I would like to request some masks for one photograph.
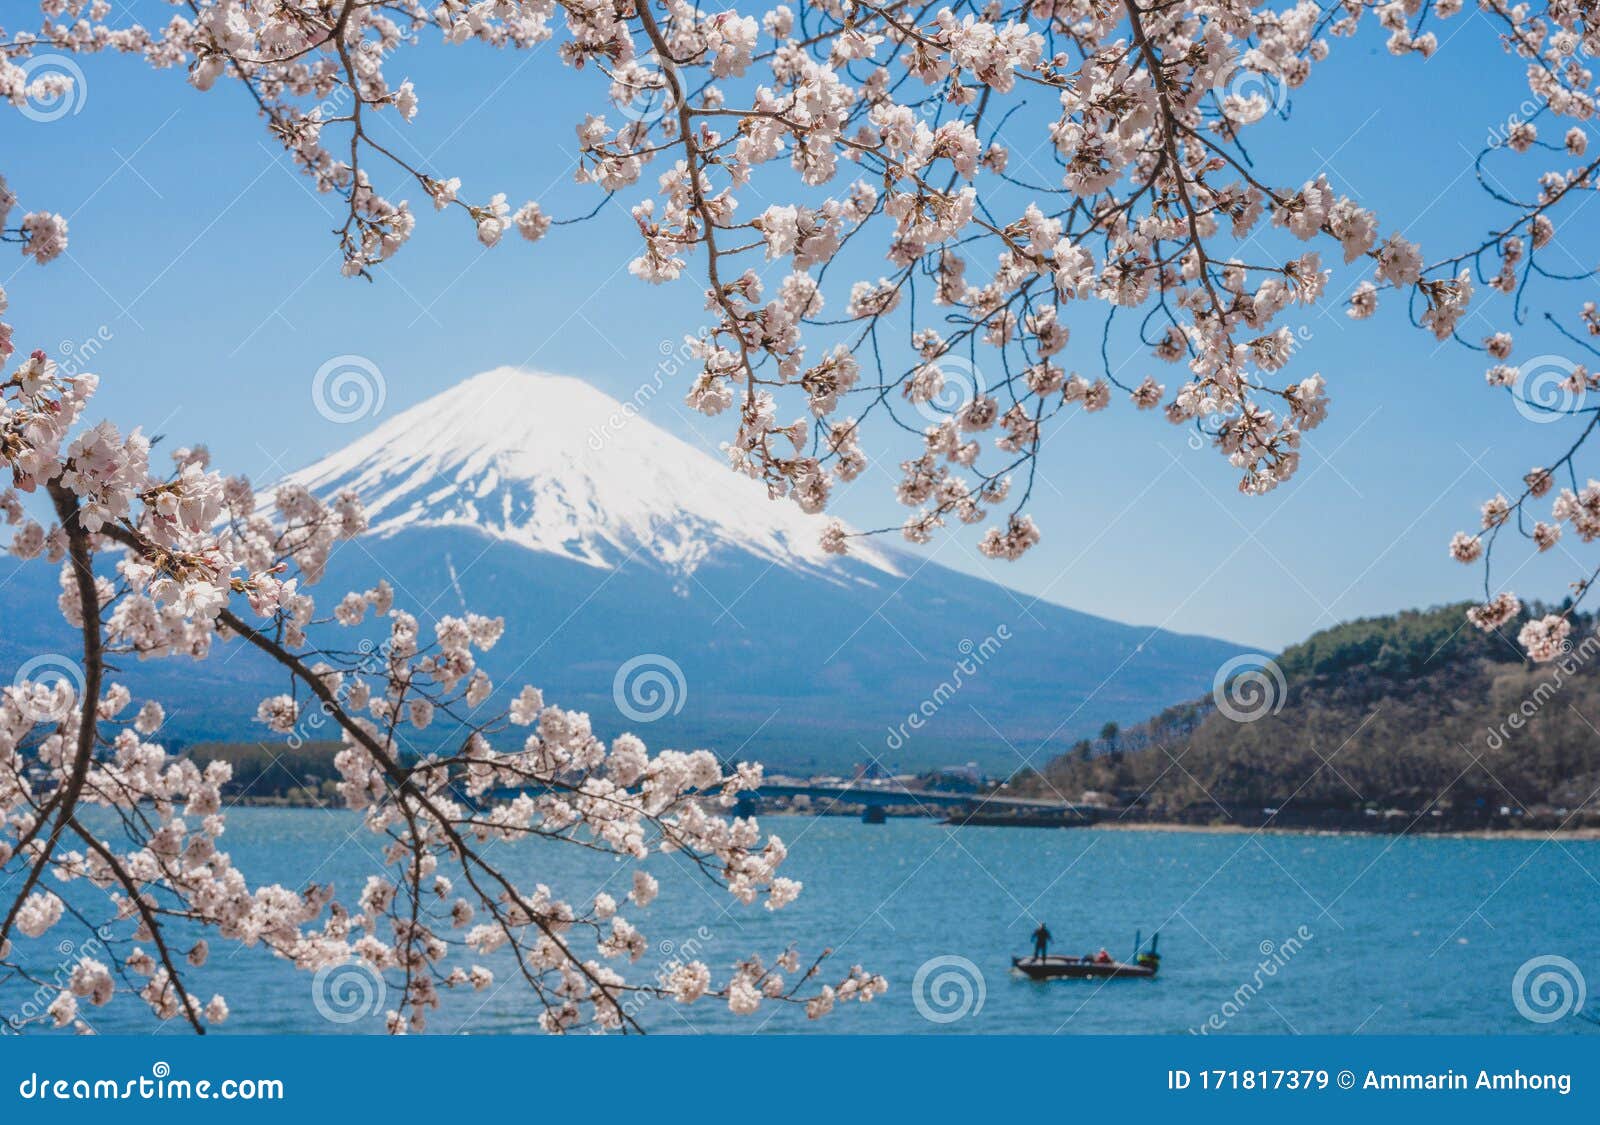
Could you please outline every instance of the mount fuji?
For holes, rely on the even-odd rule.
[[[373,537],[384,541],[409,530],[456,530],[607,571],[633,560],[686,578],[710,560],[734,554],[818,576],[843,578],[818,545],[822,522],[791,503],[773,503],[760,485],[726,470],[704,453],[645,421],[618,401],[575,378],[500,368],[475,376],[397,416],[342,450],[284,479],[323,497],[353,489],[365,502]],[[854,556],[888,577],[900,572],[886,556],[869,548]]]
[[[654,746],[703,746],[789,772],[832,771],[867,762],[908,771],[973,760],[995,774],[1042,762],[1111,719],[1125,724],[1207,691],[1219,666],[1243,650],[1227,642],[1119,623],[1044,602],[869,540],[855,539],[849,557],[828,556],[818,545],[823,518],[810,516],[579,379],[501,368],[475,376],[385,421],[342,449],[284,479],[325,497],[353,489],[367,505],[369,531],[335,548],[320,588],[324,602],[385,577],[430,636],[432,620],[464,609],[506,618],[507,633],[483,664],[502,690],[532,682],[562,706],[587,710],[603,737],[631,729]],[[169,736],[184,739],[260,738],[250,717],[264,686],[246,660],[213,660],[197,666],[166,660],[128,671],[150,674],[169,709]],[[29,586],[55,584],[51,568],[33,565],[0,590],[0,612],[10,623]],[[9,629],[0,664],[26,658],[30,629]]]

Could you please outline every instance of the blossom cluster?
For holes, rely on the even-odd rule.
[[[449,988],[487,989],[497,951],[530,991],[545,1030],[636,1029],[626,998],[642,991],[687,1003],[717,995],[739,1013],[783,1001],[822,1015],[841,999],[872,1000],[886,983],[857,965],[825,982],[820,957],[798,974],[795,951],[738,962],[724,982],[698,961],[667,982],[629,980],[624,969],[647,949],[646,939],[608,894],[568,902],[547,886],[514,881],[495,860],[495,842],[582,846],[636,862],[664,853],[681,857],[739,901],[781,910],[802,888],[779,871],[788,849],[751,819],[724,815],[761,776],[752,764],[728,772],[710,751],[652,753],[631,733],[603,742],[583,714],[549,703],[534,685],[521,685],[504,708],[478,658],[502,639],[503,621],[468,612],[426,623],[404,608],[387,582],[340,595],[320,611],[314,589],[336,547],[368,526],[353,494],[326,501],[287,485],[262,502],[246,480],[213,472],[204,446],[177,448],[161,470],[145,435],[81,420],[97,381],[64,373],[37,351],[0,380],[0,444],[13,485],[0,494],[12,554],[59,567],[61,615],[84,635],[80,682],[22,677],[0,692],[0,869],[15,892],[0,927],[0,968],[33,980],[28,953],[12,939],[35,940],[86,921],[81,898],[66,908],[74,883],[103,890],[108,917],[95,929],[120,955],[114,973],[98,960],[80,959],[42,1017],[57,1026],[89,1027],[80,1005],[107,1005],[127,983],[158,1020],[184,1019],[198,1031],[229,1017],[229,1001],[191,990],[212,940],[264,949],[310,972],[358,960],[401,983],[387,1022],[392,1031],[423,1031]],[[338,798],[381,840],[382,860],[351,901],[330,885],[254,885],[221,846],[230,766],[171,753],[158,740],[166,712],[111,678],[118,655],[204,659],[224,644],[242,647],[281,670],[290,690],[260,700],[255,715],[269,732],[288,735],[313,707],[340,729]],[[419,758],[403,755],[404,731],[448,723],[440,750]],[[628,899],[643,912],[660,891],[654,876],[636,869]],[[91,807],[114,815],[117,832],[90,829],[81,813]],[[381,645],[341,641],[337,634],[377,628]],[[197,927],[209,936],[179,949],[173,931]],[[45,527],[28,496],[47,500],[56,517]]]
[[[468,200],[459,177],[410,163],[372,135],[379,114],[406,124],[425,111],[425,94],[404,76],[404,56],[421,39],[523,50],[554,42],[562,63],[599,72],[608,104],[576,121],[580,180],[608,193],[629,192],[641,246],[630,271],[649,284],[671,282],[700,267],[715,324],[692,343],[701,367],[685,395],[696,411],[734,416],[730,463],[813,512],[867,467],[859,433],[877,413],[916,440],[899,467],[904,536],[920,543],[950,521],[973,525],[1005,512],[980,543],[985,554],[1015,558],[1042,538],[1011,478],[1033,474],[1041,446],[1067,416],[1104,410],[1115,391],[1203,434],[1238,469],[1243,492],[1269,491],[1296,471],[1302,434],[1327,416],[1327,387],[1317,372],[1277,380],[1293,349],[1283,318],[1325,296],[1327,251],[1367,269],[1351,313],[1369,315],[1382,288],[1423,294],[1430,328],[1446,332],[1466,308],[1469,286],[1424,280],[1420,250],[1319,176],[1298,185],[1260,179],[1244,160],[1239,134],[1265,116],[1262,99],[1225,88],[1238,72],[1294,87],[1374,10],[1394,54],[1430,54],[1436,40],[1412,29],[1405,4],[1200,5],[959,3],[918,10],[870,0],[824,0],[748,14],[671,0],[613,6],[532,0],[359,3],[206,0],[182,7],[160,28],[109,20],[105,3],[51,0],[37,41],[61,50],[135,52],[159,68],[183,68],[198,89],[243,82],[274,136],[318,187],[347,201],[339,236],[346,273],[365,275],[401,250],[416,227],[412,202],[379,194],[369,163],[396,164],[435,209],[463,211],[480,241],[494,246],[510,228],[537,241],[553,223],[537,200],[514,208],[503,191]],[[1173,365],[1174,375],[1071,369],[1070,339],[1097,305],[1106,316],[1139,309],[1151,364]],[[1032,139],[1016,161],[996,125],[1014,116],[1049,148],[1060,171],[1051,185],[1032,166]],[[1259,262],[1244,249],[1263,232],[1282,232],[1285,243],[1278,262]],[[943,327],[914,327],[919,282],[943,311]],[[850,244],[880,247],[880,265],[844,254]],[[848,550],[848,534],[833,524],[824,537],[830,551]],[[748,211],[747,194],[793,200]],[[1450,2],[1425,5],[1442,18],[1456,14]],[[891,349],[883,337],[905,329],[905,345]]]
[[[575,121],[579,182],[627,200],[640,244],[630,272],[650,285],[697,277],[714,322],[690,341],[700,366],[684,393],[695,411],[731,417],[730,464],[813,513],[867,469],[866,427],[907,444],[895,461],[904,537],[923,543],[948,524],[984,524],[983,552],[1014,559],[1044,538],[1026,509],[1043,445],[1074,416],[1102,411],[1119,395],[1196,432],[1236,468],[1241,492],[1266,493],[1295,474],[1305,434],[1327,418],[1330,380],[1301,366],[1290,321],[1344,290],[1351,319],[1368,320],[1391,295],[1421,329],[1488,354],[1490,384],[1521,392],[1509,331],[1467,341],[1459,329],[1493,294],[1511,298],[1513,319],[1530,278],[1567,278],[1584,252],[1560,254],[1561,214],[1595,184],[1586,131],[1596,109],[1592,58],[1600,39],[1581,5],[1481,0],[1474,24],[1488,26],[1527,80],[1530,107],[1496,132],[1483,157],[1512,162],[1486,178],[1493,196],[1509,217],[1461,253],[1437,259],[1324,176],[1272,173],[1245,146],[1254,126],[1286,111],[1288,94],[1309,88],[1337,44],[1373,28],[1401,60],[1431,57],[1461,0],[1018,1],[964,0],[915,8],[887,0],[821,0],[742,11],[670,0],[610,5],[530,0],[185,0],[162,25],[132,23],[103,0],[42,0],[40,27],[0,36],[0,93],[14,104],[63,95],[60,75],[31,76],[23,63],[42,52],[122,52],[183,73],[201,91],[244,85],[270,133],[318,188],[346,203],[338,235],[345,273],[367,276],[406,246],[418,219],[411,200],[378,192],[372,165],[392,165],[432,209],[463,215],[478,241],[493,247],[513,228],[531,242],[548,236],[556,221],[537,199],[515,204],[504,190],[469,194],[458,175],[414,163],[375,133],[380,120],[399,130],[428,110],[406,62],[426,43],[548,52],[564,65],[597,75],[594,108]],[[0,228],[40,262],[60,254],[68,231],[60,216],[33,210],[7,227],[15,198],[0,180]],[[1565,517],[1525,524],[1524,497],[1508,502],[1523,533],[1547,550]],[[1106,348],[1116,317],[1137,326],[1138,350],[1115,366]],[[1600,321],[1590,302],[1569,339],[1587,350]],[[1595,377],[1569,363],[1565,394],[1581,402]],[[851,532],[832,522],[822,536],[828,551],[848,552]]]

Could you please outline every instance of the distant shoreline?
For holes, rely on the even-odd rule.
[[[1529,840],[1561,839],[1567,841],[1585,841],[1600,840],[1600,827],[1589,826],[1554,830],[1522,828],[1487,829],[1458,829],[1394,832],[1378,829],[1270,825],[1253,827],[1241,824],[1197,824],[1140,820],[1104,819],[1080,826],[1054,829],[1029,827],[1029,831],[1069,831],[1101,829],[1128,832],[1234,835],[1326,836],[1331,837],[1384,837]],[[857,819],[856,813],[822,813],[804,810],[777,809],[758,813],[762,817],[791,816],[815,816]],[[894,820],[918,819],[937,824],[937,819],[926,817],[890,817]],[[995,825],[973,825],[974,830]]]
[[[1600,826],[1550,830],[1517,828],[1390,832],[1382,829],[1328,828],[1305,826],[1250,826],[1238,824],[1196,824],[1106,819],[1067,830],[1102,829],[1111,831],[1192,834],[1345,837],[1393,837],[1471,839],[1592,841],[1600,840]],[[280,798],[246,798],[233,803],[233,807],[271,809],[338,809],[338,804],[291,801]],[[758,813],[760,817],[808,816],[835,819],[857,819],[854,813],[824,813],[803,810],[777,809]],[[936,819],[925,817],[894,817],[890,819],[922,819],[938,824]],[[1051,831],[1046,828],[1029,828],[1028,831]],[[972,826],[975,830],[990,826]]]
[[[1564,840],[1600,840],[1600,828],[1590,827],[1549,830],[1523,828],[1393,832],[1377,829],[1342,829],[1286,826],[1201,825],[1144,821],[1126,821],[1106,820],[1087,827],[1118,831],[1232,835],[1255,834],[1294,836],[1382,836],[1422,838],[1543,840],[1553,837]]]

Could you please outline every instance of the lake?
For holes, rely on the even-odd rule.
[[[715,999],[686,1007],[648,1000],[638,1007],[639,1022],[657,1032],[1034,1033],[1329,1033],[1600,1033],[1600,1025],[1574,1016],[1539,1023],[1522,1015],[1511,991],[1519,969],[1533,957],[1560,956],[1586,971],[1600,1000],[1600,841],[1314,836],[1077,829],[954,828],[919,819],[870,826],[848,818],[768,817],[762,823],[792,847],[786,873],[806,883],[799,902],[779,913],[739,905],[670,856],[651,860],[663,891],[650,910],[623,910],[650,938],[650,951],[631,972],[647,977],[676,956],[706,960],[720,981],[725,966],[751,951],[769,956],[793,940],[805,954],[832,945],[841,963],[859,962],[889,977],[890,993],[867,1006],[850,1005],[814,1024],[790,1007],[737,1018]],[[223,844],[253,881],[332,882],[349,902],[376,865],[377,843],[347,811],[234,809]],[[312,1004],[312,980],[259,949],[232,951],[216,940],[210,964],[190,977],[201,997],[223,992],[233,1010],[223,1032],[369,1032],[381,1030],[381,1015],[339,1023],[325,1021]],[[1037,920],[1049,923],[1059,952],[1131,954],[1135,931],[1160,931],[1161,972],[1156,980],[1034,983],[1010,971],[1009,956],[1026,952]],[[603,889],[622,899],[632,868],[575,848],[533,843],[495,846],[495,855],[526,887],[539,880],[575,902]],[[527,992],[495,957],[496,985],[485,991],[450,993],[428,1030],[485,1034],[535,1031]],[[84,1012],[102,1033],[148,1030],[149,1021],[121,1002]],[[48,935],[44,968],[64,930]],[[9,1013],[17,994],[0,990]]]

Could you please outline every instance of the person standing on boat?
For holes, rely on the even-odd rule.
[[[1041,960],[1046,956],[1048,943],[1052,940],[1052,934],[1042,921],[1032,935],[1034,946],[1034,956],[1035,960]]]

